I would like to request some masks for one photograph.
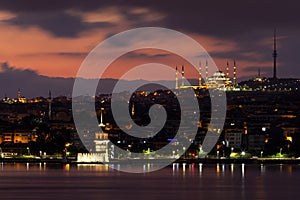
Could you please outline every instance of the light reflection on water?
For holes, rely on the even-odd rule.
[[[252,199],[288,199],[300,195],[300,192],[298,184],[300,180],[300,165],[258,165],[236,164],[180,164],[176,163],[164,169],[155,172],[140,174],[130,174],[111,169],[108,165],[94,164],[74,164],[28,163],[17,163],[13,164],[5,163],[1,163],[0,180],[0,199],[73,199],[71,200],[83,199],[87,200],[92,199],[141,199],[145,200],[164,199]],[[146,164],[144,167],[145,172],[149,171],[153,164]]]

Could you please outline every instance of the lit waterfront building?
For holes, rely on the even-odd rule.
[[[26,143],[26,144],[30,142],[36,142],[38,137],[36,133],[31,131],[15,131],[17,132],[11,131],[13,132],[4,132],[0,134],[0,144],[5,143],[15,143],[13,144],[22,143]]]
[[[90,149],[90,153],[78,153],[77,157],[77,161],[80,162],[109,162],[109,145],[110,141],[108,137],[108,133],[104,133],[102,130],[100,131],[95,133],[94,141],[94,150],[92,149]],[[102,108],[100,109],[101,113],[99,127],[101,129],[105,129],[105,125],[106,126],[103,122],[103,113],[104,109]]]
[[[98,156],[99,162],[108,162],[109,160],[108,143],[109,145],[110,140],[108,138],[108,134],[106,133],[100,132],[95,134],[96,139],[94,140],[95,146],[95,152]]]

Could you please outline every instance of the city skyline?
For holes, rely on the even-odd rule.
[[[109,200],[118,199],[211,199],[275,199],[279,198],[290,199],[300,195],[297,184],[300,178],[300,69],[299,65],[300,29],[300,2],[293,0],[282,1],[266,0],[230,0],[226,1],[214,0],[205,1],[157,0],[87,0],[29,0],[25,1],[0,0],[0,156],[1,166],[0,181],[1,198],[6,199],[89,199],[104,198]]]

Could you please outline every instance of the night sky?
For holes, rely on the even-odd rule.
[[[45,77],[75,77],[80,65],[88,53],[100,42],[112,35],[129,29],[147,26],[155,26],[173,29],[186,34],[199,42],[210,54],[220,69],[224,71],[227,59],[231,66],[234,58],[237,62],[239,80],[243,80],[256,76],[258,67],[260,67],[263,76],[272,76],[272,47],[274,27],[276,28],[278,37],[278,77],[300,77],[299,58],[300,36],[300,1],[292,0],[280,1],[264,0],[240,1],[236,0],[220,1],[213,0],[205,1],[194,0],[190,1],[159,0],[103,1],[60,1],[45,1],[31,0],[25,1],[3,0],[0,3],[0,63],[8,62],[0,66],[0,76],[15,80],[14,87],[18,87],[22,82],[32,78],[44,80]],[[172,56],[166,53],[143,52],[122,60],[121,65],[125,67],[135,65],[140,62],[136,60],[163,62],[163,58],[173,60],[174,66],[182,63],[176,63]],[[106,76],[110,78],[116,78],[119,65]],[[1,93],[8,92],[1,87]]]

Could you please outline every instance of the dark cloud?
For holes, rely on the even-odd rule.
[[[217,58],[227,60],[235,60],[240,61],[240,60],[252,62],[262,62],[266,61],[271,60],[271,56],[267,54],[270,54],[270,50],[262,51],[266,53],[261,53],[261,48],[260,51],[248,51],[250,52],[244,51],[239,51],[239,50],[224,52],[225,51],[219,52],[211,52],[210,55],[213,58]]]
[[[259,68],[260,70],[260,72],[263,73],[268,73],[268,74],[272,72],[273,72],[273,67],[266,67],[254,66],[250,66],[246,68],[241,71],[248,72],[258,72]]]
[[[71,1],[65,0],[60,1],[51,0],[41,1],[37,0],[21,1],[3,0],[0,4],[0,9],[9,10],[18,14],[23,13],[30,13],[37,16],[49,13],[56,13],[62,21],[71,16],[66,15],[61,14],[69,9],[75,9],[83,11],[93,11],[99,9],[104,9],[111,6],[120,8],[120,12],[129,20],[135,24],[141,26],[145,26],[142,13],[134,13],[128,12],[129,8],[135,8],[140,7],[149,9],[153,14],[157,13],[164,14],[165,17],[161,24],[171,28],[204,34],[211,36],[224,37],[232,39],[241,38],[244,34],[248,35],[249,33],[258,32],[262,29],[267,30],[276,27],[292,29],[298,28],[300,17],[298,10],[300,3],[296,0],[288,0],[284,2],[269,0],[260,1],[258,0],[248,0],[242,1],[238,0],[218,1],[214,0],[206,1],[193,0],[189,1],[178,1],[168,0],[160,1],[156,0],[146,1],[135,0],[129,1],[107,1],[109,0],[98,1],[94,0],[90,1],[83,1],[75,0]],[[53,32],[61,27],[52,27]],[[71,17],[76,19],[76,16]],[[57,22],[61,22],[59,19]],[[39,22],[37,25],[41,25]],[[141,24],[135,23],[140,22]]]
[[[28,0],[24,1],[14,0],[1,0],[0,7],[2,9],[9,10],[13,12],[47,12],[60,11],[64,11],[71,8],[78,9],[85,11],[88,11],[95,10],[102,7],[107,6],[112,4],[111,1],[107,0],[91,0],[87,1],[77,0],[68,1],[70,0],[42,0],[44,1],[36,0]],[[117,3],[121,1],[117,0],[113,2]]]
[[[17,17],[6,21],[6,23],[17,25],[21,27],[26,27],[37,26],[42,29],[50,32],[58,37],[77,37],[81,32],[96,28],[105,28],[114,26],[114,24],[106,22],[89,23],[83,22],[79,16],[72,16],[66,13],[57,11],[51,12],[33,12],[35,13],[27,12],[18,13]]]
[[[51,53],[54,54],[61,56],[74,57],[83,57],[87,56],[89,52],[59,52],[57,53]]]
[[[0,63],[0,85],[4,86],[6,87],[0,87],[0,96],[5,94],[9,97],[16,97],[18,88],[22,90],[23,95],[27,97],[43,96],[47,96],[49,89],[55,96],[62,95],[70,95],[71,93],[74,80],[71,78],[54,78],[40,75],[35,71],[27,69],[23,70],[13,67],[6,63]]]
[[[218,1],[220,0],[201,1],[197,0],[183,1],[166,0],[162,1],[154,0],[133,0],[129,1],[123,0],[112,1],[106,0],[98,1],[94,0],[90,1],[81,1],[77,0],[69,1],[65,0],[59,1],[52,0],[48,1],[31,0],[25,1],[4,0],[0,2],[0,10],[8,10],[15,13],[17,17],[7,22],[25,27],[30,26],[37,26],[49,32],[58,37],[77,37],[80,33],[96,28],[105,28],[119,25],[120,24],[100,23],[86,23],[78,16],[74,16],[67,13],[66,10],[73,9],[83,11],[87,11],[104,10],[110,7],[116,7],[126,21],[130,22],[130,28],[142,26],[161,26],[174,29],[188,33],[199,34],[217,38],[219,40],[224,40],[236,43],[238,48],[236,50],[223,53],[216,52],[212,52],[213,56],[218,58],[231,59],[246,61],[265,62],[272,61],[272,38],[274,26],[276,27],[279,36],[284,36],[284,38],[279,40],[278,57],[278,75],[282,77],[285,76],[300,76],[298,49],[300,45],[299,32],[300,34],[300,11],[299,13],[300,2],[296,0],[277,1],[271,0],[246,0],[242,1],[238,0]],[[149,10],[150,14],[156,14],[164,16],[161,20],[151,20],[149,13],[133,13],[129,10],[134,8],[145,8]],[[269,44],[264,41],[270,41]]]
[[[30,57],[35,56],[33,57],[44,56],[54,56],[71,57],[77,57],[82,58],[86,57],[89,53],[90,52],[49,52],[47,53],[42,53],[26,54],[21,55],[19,56],[26,57]]]
[[[286,1],[283,3],[279,1],[266,0],[262,1],[254,0],[242,1],[236,0],[220,1],[213,0],[209,1],[171,1],[164,1],[156,4],[154,3],[147,5],[155,7],[155,10],[165,13],[167,17],[166,20],[168,25],[180,30],[189,30],[192,32],[198,32],[212,36],[220,36],[233,39],[238,38],[246,34],[252,33],[262,29],[271,29],[274,27],[280,27],[284,28],[287,27],[295,29],[298,24],[300,17],[298,10],[300,4],[297,0],[291,1]]]
[[[123,1],[93,1],[95,0],[87,1],[83,1],[75,0],[71,1],[65,0],[60,1],[56,0],[49,1],[47,0],[43,1],[35,0],[24,1],[6,0],[0,1],[0,10],[5,10],[13,12],[17,16],[14,18],[6,21],[6,23],[23,27],[36,26],[51,33],[57,37],[77,37],[81,33],[96,28],[105,28],[117,26],[117,24],[106,22],[100,22],[92,23],[83,21],[81,17],[67,12],[65,12],[72,9],[76,11],[96,11],[100,12],[105,10],[110,7],[115,7],[119,8],[120,12],[123,16],[126,19],[134,26],[148,26],[146,25],[153,26],[154,24],[145,19],[145,14],[142,13],[136,14],[128,12],[128,8],[136,7],[133,5],[127,5],[127,2]]]
[[[151,59],[155,59],[159,58],[172,56],[172,54],[166,53],[159,53],[151,54],[143,53],[139,53],[134,51],[129,53],[128,53],[125,55],[131,58],[140,58]]]

